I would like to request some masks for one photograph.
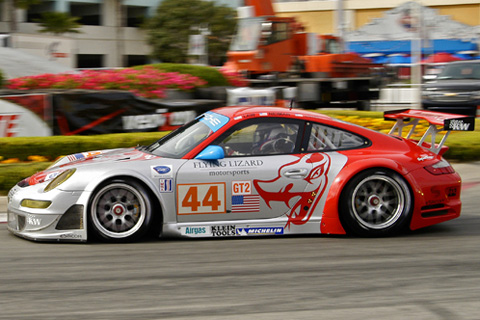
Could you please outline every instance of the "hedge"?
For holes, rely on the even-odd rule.
[[[139,145],[149,145],[166,134],[168,132],[150,132],[146,133],[127,133],[86,136],[61,136],[39,137],[20,137],[0,138],[0,156],[6,159],[17,158],[21,161],[27,161],[29,156],[35,155],[47,157],[50,160],[54,160],[60,156],[86,151],[127,147]]]

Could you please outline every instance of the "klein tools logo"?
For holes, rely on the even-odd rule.
[[[20,114],[0,114],[0,137],[14,137],[18,132],[18,127],[20,118]]]

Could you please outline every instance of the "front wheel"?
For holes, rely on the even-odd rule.
[[[96,237],[109,242],[129,242],[140,239],[148,230],[151,224],[152,218],[152,208],[148,194],[144,187],[134,181],[124,180],[116,180],[103,185],[100,189],[96,191],[89,205],[89,221],[91,229]]]
[[[379,236],[392,235],[401,231],[406,227],[410,219],[412,208],[412,198],[409,187],[403,178],[396,173],[380,170],[367,170],[354,177],[347,185],[342,194],[340,201],[340,217],[342,224],[347,232],[361,236]]]

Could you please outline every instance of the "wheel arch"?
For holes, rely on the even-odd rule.
[[[107,185],[111,182],[118,180],[131,181],[135,182],[141,185],[147,192],[148,199],[152,200],[151,201],[152,211],[152,215],[154,220],[148,233],[152,235],[160,236],[162,230],[162,226],[164,219],[164,209],[161,201],[158,197],[154,191],[154,186],[138,176],[124,173],[118,173],[118,174],[106,176],[96,180],[89,185],[89,190],[91,190],[87,202],[86,214],[87,220],[89,215],[91,204],[96,193],[102,188]],[[88,234],[88,227],[89,223],[86,223],[87,231]]]
[[[412,209],[414,208],[415,202],[415,196],[413,191],[412,182],[408,177],[408,171],[395,160],[387,159],[367,159],[365,160],[350,160],[339,173],[335,178],[335,181],[332,185],[327,196],[324,209],[324,213],[322,217],[321,229],[321,233],[332,234],[346,234],[346,231],[340,220],[340,200],[343,193],[344,193],[349,182],[356,176],[367,170],[386,170],[400,175],[405,181],[409,189],[412,201]]]

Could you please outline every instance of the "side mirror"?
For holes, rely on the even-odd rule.
[[[207,147],[196,156],[195,159],[204,160],[216,160],[223,159],[225,156],[223,148],[217,145],[211,145]]]

